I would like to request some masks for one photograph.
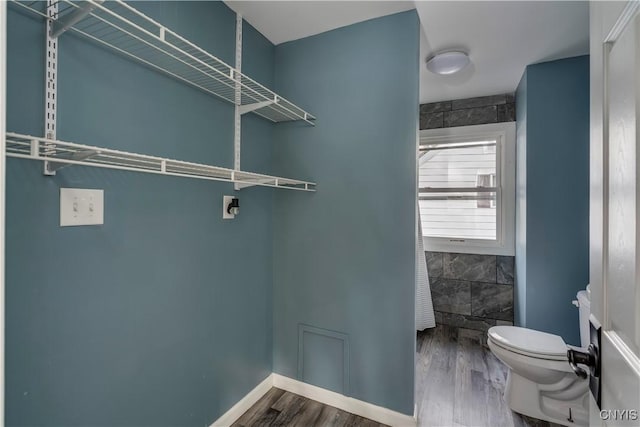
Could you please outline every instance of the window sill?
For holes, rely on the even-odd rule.
[[[515,249],[514,245],[502,244],[498,242],[479,241],[467,240],[463,242],[453,242],[448,239],[438,239],[423,237],[424,250],[431,252],[445,252],[454,253],[477,254],[488,255],[511,256],[515,256]]]

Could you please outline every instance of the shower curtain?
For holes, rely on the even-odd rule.
[[[424,248],[419,208],[416,204],[418,223],[418,242],[416,254],[416,305],[415,309],[416,317],[416,329],[421,331],[427,328],[432,328],[436,326],[431,294],[430,285],[427,270],[426,258]]]

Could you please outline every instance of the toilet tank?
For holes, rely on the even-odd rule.
[[[580,335],[581,343],[581,347],[585,348],[589,346],[590,340],[590,324],[589,320],[590,312],[590,300],[587,291],[584,290],[577,293],[577,298],[579,313]]]

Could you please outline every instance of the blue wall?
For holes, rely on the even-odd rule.
[[[413,414],[415,267],[416,138],[418,122],[419,24],[414,10],[353,25],[276,47],[276,86],[283,96],[294,99],[318,116],[317,126],[310,130],[296,124],[276,128],[275,168],[284,175],[316,179],[319,190],[309,199],[282,192],[275,194],[274,221],[274,372],[318,385],[407,414]]]
[[[221,220],[222,194],[233,194],[232,184],[78,167],[65,168],[54,177],[43,177],[40,162],[9,159],[7,183],[7,260],[6,425],[209,425],[272,371],[272,189],[254,188],[240,192],[242,212],[233,222]],[[58,138],[65,140],[232,167],[233,123],[232,106],[68,34],[60,38]],[[43,134],[43,24],[11,8],[8,20],[8,130],[36,135]],[[231,63],[234,57],[235,15],[222,2],[140,2],[136,6]],[[105,189],[105,222],[104,226],[59,228],[59,191],[61,187],[96,188]],[[271,172],[273,126],[258,117],[244,118],[243,163],[247,169]],[[273,84],[274,46],[245,24],[245,70],[262,83]],[[300,201],[308,195],[297,193]]]
[[[519,269],[525,263],[525,271],[518,271],[518,307],[524,306],[527,312],[517,317],[527,327],[561,335],[568,344],[580,345],[578,311],[571,303],[578,291],[586,287],[589,276],[589,56],[572,58],[527,66],[525,79],[518,90],[518,96],[523,96],[518,105],[518,120],[519,132],[524,128],[526,137],[518,139],[518,151],[526,150],[526,182],[519,182],[518,187],[525,186],[526,192],[518,192],[518,206],[526,206],[525,221],[519,223],[519,246],[524,235],[527,254],[517,253]],[[519,110],[522,102],[526,103],[526,110]]]

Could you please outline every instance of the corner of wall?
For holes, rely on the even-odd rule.
[[[515,279],[514,297],[515,301],[514,310],[514,324],[518,326],[526,326],[526,211],[527,207],[526,192],[526,161],[527,139],[527,82],[528,66],[524,72],[516,91],[516,254],[514,275]]]

